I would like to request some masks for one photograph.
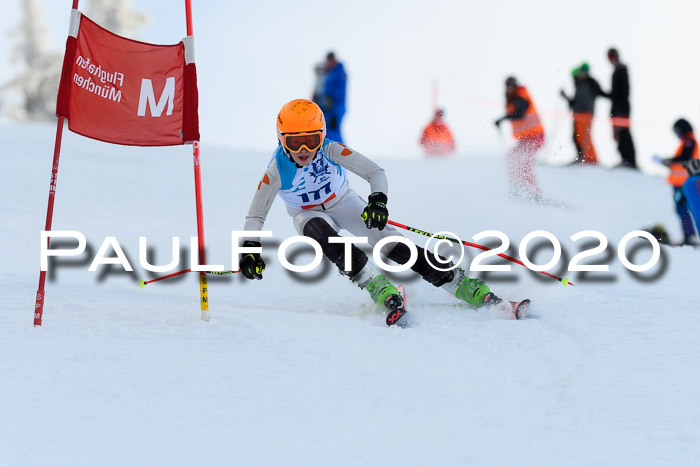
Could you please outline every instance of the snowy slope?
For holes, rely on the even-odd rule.
[[[266,244],[266,279],[251,284],[238,277],[211,278],[211,323],[200,322],[197,279],[192,275],[137,288],[138,280],[152,277],[138,265],[138,236],[147,236],[158,264],[169,262],[171,237],[196,235],[190,148],[141,149],[110,146],[65,133],[53,229],[84,232],[94,254],[105,236],[116,236],[136,271],[130,274],[105,266],[88,273],[91,256],[61,260],[47,285],[44,327],[31,327],[39,264],[39,231],[43,228],[53,145],[53,127],[2,126],[0,136],[7,150],[0,179],[2,189],[0,340],[0,465],[122,466],[127,465],[363,466],[566,465],[692,465],[700,454],[700,345],[695,278],[700,250],[663,247],[661,267],[637,276],[625,270],[617,258],[617,244],[625,233],[660,221],[676,240],[680,237],[669,189],[662,178],[614,169],[537,167],[544,194],[567,204],[567,209],[512,204],[505,198],[504,160],[498,155],[467,155],[440,161],[382,159],[369,148],[356,148],[380,162],[389,173],[391,219],[430,231],[449,230],[467,240],[480,231],[494,229],[506,232],[515,247],[528,232],[543,229],[558,236],[565,253],[555,274],[564,275],[567,262],[581,247],[567,238],[580,230],[598,229],[610,240],[610,253],[592,259],[612,266],[610,273],[567,274],[577,286],[568,288],[515,265],[510,273],[490,273],[487,279],[499,296],[534,299],[531,318],[518,322],[459,307],[450,296],[404,273],[397,280],[406,284],[414,328],[386,328],[365,294],[331,269],[295,276],[283,270],[276,258],[276,243],[295,233],[279,199],[273,207],[266,225],[276,236]],[[241,228],[249,202],[269,155],[202,145],[206,237],[210,262],[230,266],[230,232]],[[531,259],[544,263],[551,255],[546,247]],[[642,248],[633,259],[644,264],[651,251]],[[367,185],[353,177],[355,190],[367,195]],[[424,238],[406,234],[421,245]],[[467,262],[477,253],[467,250]]]

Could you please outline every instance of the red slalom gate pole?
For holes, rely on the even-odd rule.
[[[206,264],[205,253],[204,231],[203,220],[203,207],[201,185],[201,173],[200,158],[199,141],[194,141],[193,146],[194,171],[197,221],[198,241],[198,256],[200,265]],[[209,321],[210,317],[208,299],[208,285],[205,271],[201,271],[199,276],[200,290],[201,317],[203,321]]]
[[[388,220],[388,224],[395,226],[402,229],[426,236],[451,241],[455,243],[459,243],[486,251],[493,251],[490,248],[474,243],[463,241],[453,238],[440,235],[435,235],[425,231],[390,220]],[[535,271],[539,273],[552,278],[560,282],[565,285],[569,285],[574,286],[574,284],[567,279],[569,278],[562,278],[549,273],[545,271]],[[517,259],[503,254],[496,254],[498,256],[520,265],[527,267],[524,263]]]
[[[64,117],[59,115],[57,123],[57,128],[55,140],[54,154],[52,166],[51,178],[45,226],[45,231],[51,231],[54,205],[61,146],[64,121]],[[36,297],[33,323],[35,327],[42,325],[44,301],[45,297],[45,289],[46,271],[40,271],[39,282]],[[79,0],[73,0],[71,8],[77,11]],[[50,237],[47,237],[47,248],[50,244]]]
[[[194,172],[196,203],[198,242],[199,264],[202,265],[206,264],[205,253],[202,192],[201,187],[200,152],[199,141],[193,141],[193,148]],[[208,298],[208,288],[206,272],[200,272],[199,280],[200,288],[201,317],[203,321],[210,321],[210,316]],[[193,36],[193,26],[191,4],[191,0],[185,0],[187,37]]]
[[[52,168],[48,202],[45,226],[44,231],[51,231],[54,205],[61,146],[62,136],[64,121],[64,117],[60,116],[58,119]],[[46,271],[40,271],[40,275],[36,298],[34,313],[34,326],[42,326],[44,298],[45,298],[45,289]],[[47,247],[50,243],[50,236],[47,240]],[[73,4],[77,6],[77,0]]]
[[[187,36],[193,36],[193,26],[191,8],[191,0],[185,0],[186,14],[186,20]]]

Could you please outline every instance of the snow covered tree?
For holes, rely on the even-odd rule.
[[[47,31],[44,22],[44,12],[40,0],[21,0],[23,18],[15,33],[17,40],[12,56],[13,63],[20,63],[20,70],[14,79],[2,86],[3,110],[13,119],[39,121],[48,120],[55,115],[55,105],[57,92],[59,84],[62,58],[60,53],[52,53],[48,51]]]
[[[131,0],[89,0],[85,13],[89,17],[103,27],[116,34],[131,38],[135,32],[147,24],[149,20],[148,16],[144,13],[132,10],[131,7]]]
[[[62,63],[62,52],[49,52],[47,32],[45,25],[44,9],[41,0],[21,0],[22,21],[14,33],[16,44],[12,57],[12,62],[19,65],[19,70],[14,79],[0,86],[0,111],[17,120],[47,121],[55,117],[55,106]],[[100,25],[117,34],[130,37],[140,28],[148,23],[148,15],[131,9],[131,0],[88,0],[86,14]]]

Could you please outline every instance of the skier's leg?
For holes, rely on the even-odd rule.
[[[341,243],[330,243],[329,238],[341,236],[331,225],[336,223],[325,213],[313,211],[304,211],[295,216],[295,224],[300,226],[302,234],[313,239],[319,243],[325,256],[338,267],[341,272],[346,275],[362,289],[366,289],[375,303],[385,306],[390,309],[394,309],[399,306],[401,302],[396,288],[389,280],[376,266],[371,263],[364,252],[354,245],[350,246],[350,270],[345,272],[345,245]]]
[[[367,203],[351,189],[344,198],[324,213],[330,215],[333,220],[343,228],[356,236],[368,237],[368,243],[372,246],[376,245],[380,240],[389,236],[401,236],[401,234],[392,227],[387,225],[382,231],[375,229],[368,229],[360,216]],[[419,252],[417,262],[411,269],[420,274],[425,280],[439,286],[445,281],[440,281],[445,273],[433,269],[425,259],[422,248],[418,247]],[[410,258],[410,250],[408,246],[402,243],[394,243],[391,249],[386,255],[391,260],[399,264],[406,264]],[[432,256],[433,264],[440,264]]]
[[[683,192],[679,186],[674,189],[674,200],[676,204],[676,210],[680,220],[684,235],[684,241],[688,243],[694,240],[696,232],[692,217],[688,208],[687,201]]]
[[[438,288],[451,280],[454,275],[452,271],[441,271],[430,265],[438,265],[445,263],[438,261],[436,257],[430,252],[419,246],[416,246],[418,252],[416,261],[411,267],[412,270],[420,275],[425,280]],[[390,260],[402,265],[407,263],[410,259],[410,250],[408,246],[402,243],[397,243],[387,255]],[[426,257],[429,257],[430,263]]]
[[[508,176],[509,187],[508,194],[509,198],[516,199],[520,197],[526,188],[526,183],[524,183],[523,175],[524,161],[526,157],[526,139],[518,139],[517,145],[508,153],[506,161]]]
[[[417,246],[418,252],[417,259],[411,269],[421,275],[423,279],[437,287],[441,287],[451,294],[475,307],[483,306],[486,295],[490,292],[490,288],[481,280],[467,277],[465,271],[461,268],[455,268],[448,271],[440,271],[431,265],[445,264],[438,261],[434,254]],[[410,258],[410,251],[407,245],[398,243],[387,256],[392,260],[400,264],[406,264]]]
[[[621,114],[613,114],[613,134],[614,138],[617,143],[617,147],[621,157],[622,161],[621,165],[627,167],[636,168],[636,157],[634,144],[631,136],[629,115]]]
[[[476,307],[481,306],[486,295],[491,290],[482,280],[469,278],[460,267],[450,271],[440,271],[433,268],[430,264],[441,264],[431,252],[426,252],[422,247],[418,247],[418,255],[416,263],[410,268],[419,274],[427,281],[436,286],[443,288],[458,298]],[[399,232],[388,226],[384,230],[372,229],[367,229],[360,216],[367,203],[351,190],[344,198],[331,208],[323,213],[329,215],[337,224],[357,236],[367,236],[369,244],[373,246],[381,239],[390,236],[400,236]],[[406,264],[410,258],[410,251],[408,246],[402,243],[395,243],[385,256],[399,264]],[[376,268],[369,260],[367,264]],[[369,271],[368,275],[378,273]],[[430,259],[430,263],[426,259],[426,254]]]
[[[385,274],[376,266],[372,262],[368,260],[363,268],[355,275],[349,278],[362,289],[366,289],[375,303],[385,306],[390,309],[394,309],[401,305],[402,301],[400,298],[397,288],[393,285]]]
[[[633,168],[636,168],[636,153],[630,130],[629,128],[623,128],[620,132],[620,142],[619,146],[622,158],[626,166]]]
[[[592,139],[592,121],[593,115],[588,113],[581,113],[584,131],[583,132],[583,140],[584,162],[590,164],[598,164],[596,151],[595,150]]]
[[[572,138],[576,147],[577,155],[576,159],[573,163],[583,163],[583,144],[584,126],[581,119],[582,114],[578,113],[573,113],[573,134]]]
[[[544,143],[544,135],[536,135],[525,140],[525,151],[523,155],[522,166],[522,172],[521,177],[526,191],[529,196],[535,198],[539,196],[541,191],[539,187],[534,169],[536,155],[542,147]]]
[[[325,256],[339,268],[345,274],[352,278],[360,272],[365,266],[368,261],[366,254],[354,245],[351,245],[350,254],[350,270],[345,272],[345,245],[341,243],[332,243],[328,240],[332,237],[339,237],[339,234],[322,215],[311,217],[304,225],[303,230],[303,235],[311,238],[318,242]]]

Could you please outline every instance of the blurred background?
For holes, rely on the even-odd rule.
[[[652,154],[671,156],[678,143],[670,127],[679,116],[700,125],[700,103],[697,23],[700,3],[685,1],[603,1],[568,2],[541,0],[519,1],[431,1],[356,0],[352,2],[302,1],[193,1],[194,31],[199,80],[202,143],[273,152],[276,143],[274,121],[281,104],[294,98],[312,96],[316,77],[314,69],[332,50],[347,72],[347,111],[341,128],[346,143],[369,156],[422,158],[419,140],[424,127],[432,119],[436,105],[444,110],[444,118],[454,135],[457,156],[504,154],[512,143],[509,124],[496,128],[492,122],[505,113],[504,78],[513,75],[527,87],[545,125],[546,145],[540,160],[563,165],[575,158],[570,115],[559,90],[573,94],[572,69],[587,61],[591,75],[609,92],[613,68],[606,58],[607,49],[616,47],[629,70],[631,88],[632,128],[640,167],[650,173],[658,168],[651,161]],[[69,22],[70,0],[7,0],[3,2],[2,43],[0,50],[0,121],[52,121],[58,77]],[[79,9],[101,24],[122,35],[153,43],[176,43],[186,34],[184,0],[81,0]],[[610,100],[597,99],[593,136],[601,165],[614,166],[620,163],[609,120]],[[32,111],[27,112],[28,87],[33,95]]]

